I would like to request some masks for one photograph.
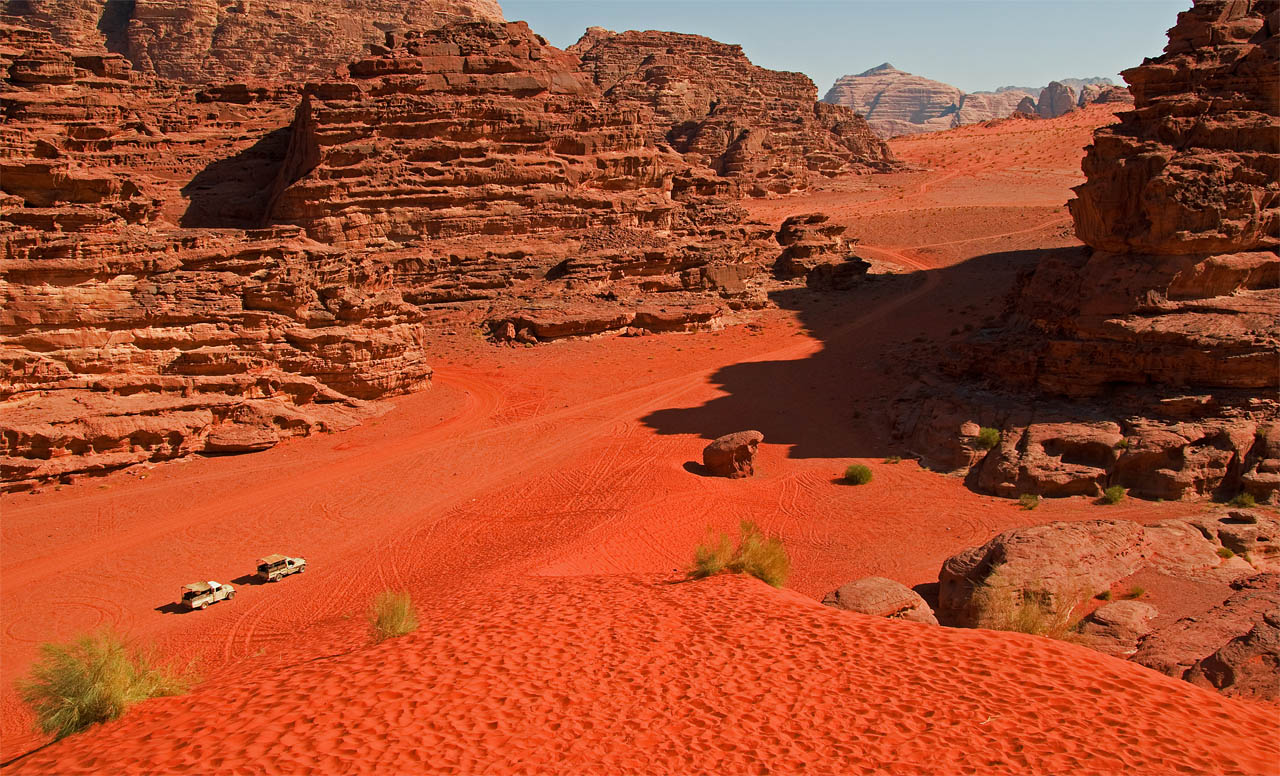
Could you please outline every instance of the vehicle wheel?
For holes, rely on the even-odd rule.
[[[228,594],[227,599],[229,600],[234,598],[235,596],[235,592],[233,591],[229,593]]]
[[[199,604],[197,607],[198,610],[203,610],[208,606],[207,602],[206,602]]]

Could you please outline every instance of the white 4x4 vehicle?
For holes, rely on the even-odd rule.
[[[273,582],[291,574],[305,572],[306,564],[305,559],[273,554],[260,559],[259,558],[256,577],[265,582]]]
[[[232,586],[214,581],[192,583],[183,587],[180,603],[192,610],[205,608],[210,604],[226,599],[234,598],[235,591]]]

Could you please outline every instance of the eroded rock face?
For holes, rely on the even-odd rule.
[[[644,107],[652,112],[654,139],[729,179],[745,194],[757,196],[806,188],[813,176],[833,176],[844,172],[891,169],[896,165],[887,145],[877,138],[863,119],[847,108],[817,102],[817,88],[804,74],[774,71],[752,65],[738,45],[721,43],[701,36],[655,31],[617,33],[596,27],[591,29],[568,51],[581,57],[583,70],[611,102],[621,107]]]
[[[233,108],[192,92],[144,82],[119,55],[69,53],[42,30],[0,24],[6,138],[0,153],[0,194],[5,210],[0,229],[0,399],[3,403],[0,466],[4,488],[197,453],[261,450],[286,437],[351,426],[374,411],[365,400],[426,387],[432,374],[421,344],[422,312],[389,288],[386,268],[308,240],[295,228],[248,231],[179,227],[206,205],[222,213],[227,202],[252,203],[243,193],[271,178],[271,140],[255,142],[256,134],[288,121],[289,108],[243,99]],[[193,185],[183,197],[174,173],[194,175],[239,150],[231,184]]]
[[[1131,660],[1171,676],[1218,689],[1229,695],[1251,696],[1271,700],[1280,699],[1280,574],[1270,573],[1243,578],[1233,583],[1234,591],[1228,599],[1205,614],[1182,619],[1145,638]]]
[[[828,606],[869,615],[937,625],[938,621],[932,610],[920,595],[901,583],[881,577],[867,577],[847,583],[823,598],[822,603]]]
[[[1088,614],[1077,627],[1086,644],[1106,653],[1126,657],[1167,674],[1238,694],[1275,698],[1280,685],[1280,662],[1277,658],[1279,574],[1262,572],[1274,567],[1280,520],[1252,511],[1172,520],[1146,526],[1124,520],[1055,523],[1006,531],[982,546],[963,551],[945,561],[940,572],[938,619],[945,624],[971,627],[984,622],[982,589],[997,582],[1015,600],[1033,597],[1051,613],[1074,613],[1099,592],[1107,593],[1122,580],[1141,571],[1191,584],[1210,596],[1228,583],[1233,591],[1225,602],[1174,622],[1159,622],[1157,609],[1142,601],[1113,601]]]
[[[1088,179],[1070,205],[1077,233],[1088,249],[1058,251],[1045,257],[1015,290],[1000,326],[969,340],[962,359],[943,368],[958,377],[1022,395],[1022,406],[1000,408],[994,395],[986,406],[971,406],[970,415],[999,414],[1009,442],[983,459],[975,484],[1000,495],[1090,493],[1097,485],[1121,485],[1147,498],[1231,497],[1245,491],[1261,501],[1274,498],[1279,470],[1271,438],[1280,408],[1280,89],[1280,5],[1276,0],[1204,0],[1179,16],[1163,55],[1125,72],[1135,109],[1120,114],[1120,123],[1097,130],[1082,166]],[[1069,437],[1104,426],[1124,436],[1109,453],[1100,435],[1088,454]],[[904,436],[922,438],[922,430],[903,427]]]
[[[461,19],[503,20],[502,12],[496,0],[363,0],[357,5],[319,0],[226,1],[212,0],[139,0],[103,2],[90,0],[25,0],[8,4],[8,10],[33,27],[47,29],[58,43],[78,48],[108,50],[125,56],[137,72],[183,83],[199,84],[248,79],[300,82],[326,74],[360,55],[368,44],[382,44],[385,32],[436,27]]]
[[[704,448],[703,455],[703,464],[709,474],[730,478],[740,478],[752,476],[754,472],[753,462],[758,446],[764,439],[762,432],[751,430],[729,434],[718,438]]]
[[[869,270],[870,264],[853,254],[846,245],[843,235],[845,227],[831,222],[825,214],[810,213],[787,217],[781,226],[775,238],[784,248],[773,269],[783,278],[803,278],[810,288],[837,289],[850,287]]]

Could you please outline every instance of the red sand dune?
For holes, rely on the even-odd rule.
[[[1273,722],[1269,714],[1081,647],[1013,634],[945,629],[840,612],[745,577],[720,577],[694,583],[617,576],[530,579],[451,599],[426,602],[421,631],[377,646],[360,646],[350,633],[339,654],[208,683],[189,697],[153,700],[119,721],[33,755],[14,772],[220,773],[806,773],[1087,774],[1262,773],[1280,759],[1280,744],[1260,733]]]
[[[252,456],[182,461],[0,500],[2,756],[7,761],[41,744],[11,686],[30,667],[38,645],[108,624],[175,657],[199,655],[207,682],[190,697],[149,702],[118,723],[53,746],[12,766],[27,771],[119,770],[118,758],[150,771],[234,769],[242,756],[256,770],[349,767],[414,770],[437,755],[442,769],[473,772],[525,763],[533,770],[743,771],[758,756],[776,771],[855,772],[898,762],[941,772],[1251,772],[1274,771],[1273,708],[1230,701],[1075,647],[1012,635],[922,629],[826,611],[810,601],[851,579],[875,573],[912,585],[932,582],[944,558],[1012,526],[1107,516],[1152,521],[1210,507],[1134,501],[1103,509],[1084,499],[1048,500],[1034,512],[968,491],[959,480],[882,459],[908,452],[879,437],[869,417],[900,389],[878,366],[918,338],[935,342],[999,309],[1005,289],[1036,248],[1075,244],[1065,207],[1090,130],[1111,116],[1095,107],[1051,121],[1009,123],[894,141],[896,153],[931,170],[836,180],[828,192],[748,203],[763,218],[822,209],[850,227],[874,259],[927,271],[878,279],[844,295],[784,295],[762,325],[693,335],[565,341],[527,349],[490,346],[467,330],[431,342],[436,388],[387,403],[385,415],[349,432],[287,442]],[[745,518],[784,538],[796,569],[785,594],[739,579],[673,586],[571,575],[660,575],[685,565],[707,526],[729,530]],[[199,579],[235,580],[271,551],[307,556],[309,573],[271,586],[240,585],[237,599],[191,615],[169,613],[179,585]],[[361,611],[377,590],[410,589],[424,610],[421,633],[381,647],[362,649]],[[709,438],[746,427],[765,432],[754,479],[705,479],[685,469]],[[853,461],[872,466],[875,482],[855,489],[832,482]],[[188,746],[169,733],[204,725],[211,737]],[[225,725],[202,715],[237,709]]]

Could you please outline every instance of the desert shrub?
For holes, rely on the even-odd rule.
[[[409,593],[386,590],[378,594],[369,607],[367,618],[372,628],[375,642],[405,635],[417,629],[419,625],[416,612]]]
[[[1112,591],[1108,589],[1101,592],[1095,596],[1098,599],[1104,601],[1111,601],[1113,597]]]
[[[844,475],[844,481],[851,484],[860,485],[872,482],[872,472],[870,468],[864,465],[858,464],[854,464],[846,468]]]
[[[95,634],[82,636],[67,644],[44,643],[40,648],[40,657],[32,667],[28,677],[18,681],[19,696],[34,711],[38,728],[60,739],[96,724],[118,718],[132,705],[150,698],[179,694],[189,688],[196,679],[189,666],[183,671],[156,665],[149,654],[127,646],[119,635],[108,629]]]
[[[735,555],[729,536],[723,533],[719,534],[718,538],[714,537],[708,528],[708,541],[696,547],[693,568],[688,572],[692,578],[704,578],[724,572]]]
[[[894,455],[885,458],[883,462],[887,464],[899,464],[902,460],[901,456]]]
[[[1105,488],[1101,501],[1106,504],[1112,505],[1120,503],[1125,499],[1127,491],[1121,485],[1115,485]]]
[[[1022,508],[1028,510],[1033,510],[1039,506],[1040,502],[1040,497],[1035,494],[1023,494],[1019,496],[1019,503]]]
[[[979,449],[988,450],[992,449],[999,443],[1001,434],[998,429],[990,427],[981,427],[979,433],[976,438],[975,444]]]
[[[1128,592],[1125,597],[1129,599],[1137,599],[1143,597],[1145,594],[1145,588],[1138,586],[1134,586]]]
[[[1000,567],[995,567],[988,576],[974,591],[973,604],[977,614],[977,626],[995,630],[1012,631],[1061,639],[1069,638],[1080,621],[1075,612],[1088,596],[1077,590],[1052,590],[1042,584],[1017,584],[1008,578]]]
[[[1226,547],[1219,547],[1216,552],[1220,558],[1225,559],[1229,559],[1235,556],[1235,552]]]
[[[775,587],[781,587],[785,582],[790,570],[790,560],[781,540],[775,537],[765,537],[753,522],[743,521],[740,525],[740,535],[736,548],[732,546],[730,538],[722,532],[717,538],[708,533],[708,541],[695,549],[694,564],[687,574],[692,578],[698,579],[724,572],[749,574]]]
[[[1256,506],[1256,499],[1252,494],[1245,492],[1241,492],[1231,499],[1229,503],[1232,506],[1242,508],[1252,508]]]
[[[1127,438],[1123,438],[1114,444],[1114,449],[1121,450],[1127,450],[1130,448],[1131,444],[1130,440]]]

